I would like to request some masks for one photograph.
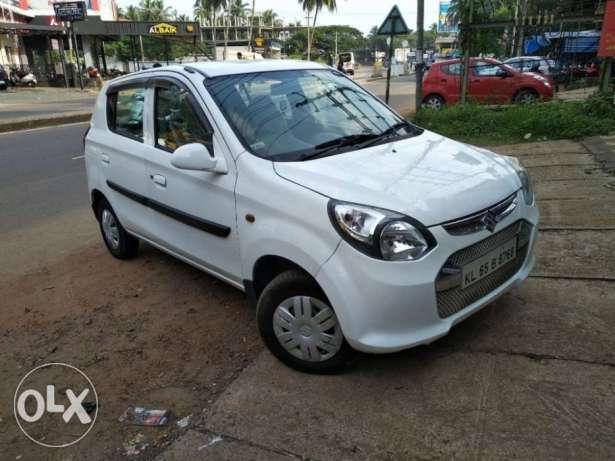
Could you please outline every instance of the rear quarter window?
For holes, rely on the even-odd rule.
[[[459,63],[454,63],[452,64],[442,65],[441,68],[442,72],[449,75],[460,75],[461,71],[461,64]]]
[[[145,87],[131,87],[117,90],[107,94],[107,118],[108,128],[114,133],[143,142],[143,113],[145,97]]]

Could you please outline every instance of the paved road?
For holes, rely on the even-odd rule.
[[[416,79],[414,74],[407,76],[401,76],[391,80],[389,105],[403,115],[406,115],[415,110],[415,95]],[[361,83],[360,84],[384,100],[386,89],[386,79],[380,79]]]
[[[79,158],[83,153],[82,139],[88,124],[78,124],[19,132],[0,134],[0,216],[0,234],[15,229],[27,227],[47,218],[87,205],[87,191],[83,158]]]
[[[4,121],[15,118],[41,116],[79,111],[91,111],[95,101],[96,94],[90,92],[57,88],[38,88],[34,89],[22,88],[11,88],[10,90],[0,92],[0,121]]]

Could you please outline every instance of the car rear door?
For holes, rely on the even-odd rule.
[[[146,195],[148,185],[145,179],[145,169],[144,156],[147,150],[144,141],[144,112],[146,104],[146,80],[133,80],[126,83],[109,87],[106,94],[106,117],[106,124],[98,124],[93,126],[87,137],[86,161],[95,163],[95,170],[100,172],[102,178],[98,183],[104,190],[104,195],[110,203],[122,224],[127,230],[144,235],[148,234],[150,228],[149,211],[143,203],[143,199]]]
[[[156,242],[180,256],[220,276],[237,285],[241,283],[241,269],[238,236],[237,238],[234,188],[237,176],[234,161],[220,133],[214,131],[201,97],[188,79],[176,75],[172,77],[157,77],[150,82],[152,100],[152,140],[146,147],[146,165],[149,197]],[[173,152],[183,144],[202,143],[217,157],[225,159],[228,170],[226,174],[204,171],[181,170],[172,165]]]
[[[436,77],[437,79],[437,83],[442,89],[445,100],[450,104],[454,104],[459,100],[461,64],[458,62],[439,66],[439,71]],[[435,68],[433,66],[430,72]]]

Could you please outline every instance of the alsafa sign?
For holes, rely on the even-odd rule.
[[[177,26],[165,23],[158,23],[160,24],[152,25],[149,29],[149,33],[153,35],[177,35]]]

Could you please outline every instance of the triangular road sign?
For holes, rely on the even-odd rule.
[[[397,6],[395,5],[390,12],[378,30],[376,35],[402,35],[409,34],[410,30],[407,26]]]

